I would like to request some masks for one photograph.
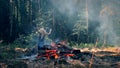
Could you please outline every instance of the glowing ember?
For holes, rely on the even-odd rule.
[[[74,54],[65,54],[66,57],[74,56]]]

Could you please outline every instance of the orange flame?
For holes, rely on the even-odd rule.
[[[48,60],[50,60],[50,56],[54,56],[55,59],[59,58],[59,55],[57,54],[57,50],[46,50],[46,56]]]
[[[65,54],[66,57],[70,57],[75,55],[74,54]]]

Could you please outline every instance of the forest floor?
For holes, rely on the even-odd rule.
[[[61,60],[56,59],[52,60],[43,59],[29,60],[25,59],[27,60],[24,59],[18,60],[15,58],[19,55],[22,55],[22,52],[17,52],[13,49],[11,49],[7,47],[1,47],[0,52],[0,68],[120,68],[120,48],[118,47],[108,47],[100,49],[98,48],[91,48],[93,49],[85,48],[79,50],[81,50],[81,54],[79,56],[79,53],[76,57],[80,56],[78,57],[80,58],[71,58],[68,60],[65,59]]]

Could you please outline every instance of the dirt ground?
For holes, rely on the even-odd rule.
[[[9,60],[11,59],[7,60],[0,60],[0,68],[120,68],[120,48],[110,47],[112,48],[108,47],[110,48],[97,49],[99,48],[88,49],[88,48],[81,49],[81,53],[75,56],[68,59],[53,59],[49,60],[45,59],[41,58],[43,59],[38,59],[30,61],[31,60],[19,60],[13,59]]]

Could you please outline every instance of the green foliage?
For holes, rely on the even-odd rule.
[[[95,43],[80,43],[80,44],[73,42],[72,43],[71,41],[70,46],[77,48],[87,48],[85,47],[90,48],[91,48],[95,47]],[[97,48],[101,48],[103,45],[104,44],[99,42],[96,46]],[[105,44],[104,48],[105,47],[113,47],[115,45]]]
[[[8,60],[8,59],[12,59],[16,57],[15,54],[16,54],[13,48],[12,50],[12,47],[8,47],[8,46],[4,48],[3,47],[0,51],[3,53],[0,53],[0,55],[1,59]]]
[[[26,47],[30,48],[28,47],[32,47],[36,45],[37,45],[38,37],[38,36],[37,32],[33,33],[32,33],[27,36],[23,35],[20,35],[20,37],[14,41],[13,46],[18,47],[26,48]]]
[[[35,20],[32,21],[35,22],[37,27],[35,28],[40,29],[42,27],[50,28],[51,25],[52,27],[52,21],[51,23],[52,19],[52,11],[51,10],[44,12],[40,11],[37,16]]]
[[[90,48],[91,48],[95,46],[95,45],[91,43],[92,44],[88,43],[90,44],[85,43],[77,44],[77,43],[72,47],[79,48],[87,48],[85,47]]]
[[[3,53],[2,52],[1,57],[4,59],[8,58],[8,53]]]
[[[97,32],[95,31],[98,26],[98,20],[95,20],[99,17],[101,9],[104,7],[102,6],[107,6],[106,3],[109,4],[109,3],[113,4],[117,4],[110,7],[110,8],[119,6],[119,4],[115,1],[107,1],[109,0],[103,1],[92,1],[94,4],[89,6],[89,2],[87,7],[86,5],[86,1],[78,0],[73,1],[73,4],[67,4],[72,2],[69,2],[66,4],[67,0],[65,1],[63,1],[62,7],[60,3],[59,4],[59,6],[54,6],[52,2],[51,4],[51,0],[12,0],[8,1],[4,0],[5,1],[1,0],[0,3],[0,18],[1,22],[0,27],[0,39],[3,39],[5,43],[11,42],[14,49],[16,47],[22,47],[20,46],[26,47],[26,45],[32,46],[36,44],[37,40],[37,33],[36,33],[41,27],[45,27],[48,31],[51,27],[52,29],[52,33],[49,37],[53,40],[57,38],[64,39],[68,39],[68,41],[74,41],[74,42],[79,44],[82,43],[95,43],[96,38],[98,38]],[[113,17],[113,21],[114,29],[118,36],[120,36],[120,32],[119,28],[120,24],[120,18],[118,10],[115,9],[111,16],[112,19]],[[62,13],[62,9],[68,9],[68,11],[63,11]],[[93,8],[92,6],[97,6],[97,8]],[[69,12],[71,12],[71,13],[69,16]],[[89,17],[90,20],[88,20],[88,17]],[[62,4],[62,1],[59,1],[61,2]],[[72,7],[68,7],[70,6]],[[60,6],[60,10],[59,8]],[[88,16],[87,15],[88,12]],[[2,46],[1,44],[0,46]],[[91,4],[91,1],[90,2]],[[93,9],[95,10],[92,10]],[[93,25],[94,24],[96,25]]]

